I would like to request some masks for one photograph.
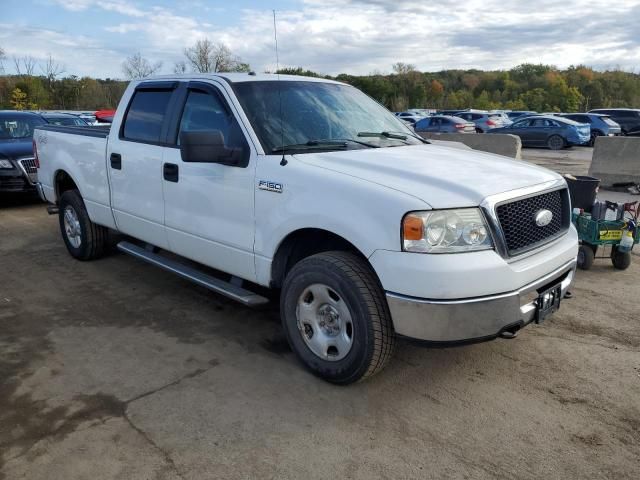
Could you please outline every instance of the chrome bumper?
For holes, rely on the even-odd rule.
[[[496,295],[466,299],[442,300],[420,299],[387,292],[387,299],[396,334],[416,339],[435,342],[460,342],[494,338],[508,328],[524,326],[535,319],[537,305],[536,300],[540,289],[556,285],[560,281],[563,298],[574,279],[576,261],[572,260],[553,272],[515,291]]]

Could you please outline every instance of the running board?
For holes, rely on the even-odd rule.
[[[181,277],[217,293],[239,302],[247,306],[254,307],[266,304],[269,300],[264,297],[233,284],[208,275],[196,269],[176,261],[164,257],[147,249],[126,241],[122,241],[117,244],[117,248],[121,251],[149,263],[176,274]]]

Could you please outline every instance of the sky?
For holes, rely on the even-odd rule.
[[[274,71],[276,62],[272,10],[276,10],[280,66],[300,67],[331,75],[342,73],[356,74],[387,73],[395,62],[413,63],[422,72],[456,68],[507,69],[522,63],[544,63],[562,67],[583,64],[599,69],[617,68],[640,73],[640,0],[620,0],[605,2],[579,0],[250,0],[0,0],[0,46],[7,54],[3,64],[5,72],[14,74],[13,57],[31,56],[40,61],[50,55],[63,67],[66,75],[123,78],[122,61],[138,51],[153,63],[162,61],[161,73],[172,73],[176,61],[184,60],[184,49],[202,38],[224,43],[255,71]]]

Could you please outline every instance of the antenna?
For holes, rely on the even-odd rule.
[[[278,86],[279,104],[279,108],[281,136],[282,158],[280,162],[280,166],[284,166],[288,163],[285,157],[284,144],[284,132],[283,121],[282,98],[282,94],[280,80],[279,57],[277,35],[276,14],[276,10],[273,10],[273,16],[274,38],[275,42],[276,64],[276,70]]]

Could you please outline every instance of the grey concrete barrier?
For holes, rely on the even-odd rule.
[[[617,183],[623,183],[632,182],[640,184],[640,137],[602,137],[597,137],[593,152],[592,161],[589,171],[589,176],[595,177],[601,179],[601,185],[606,186],[610,186]]]
[[[424,138],[445,141],[450,141],[463,143],[473,149],[519,159],[521,158],[521,150],[522,146],[520,138],[518,136],[507,134],[482,134],[434,133],[427,133],[422,132],[417,133]]]

